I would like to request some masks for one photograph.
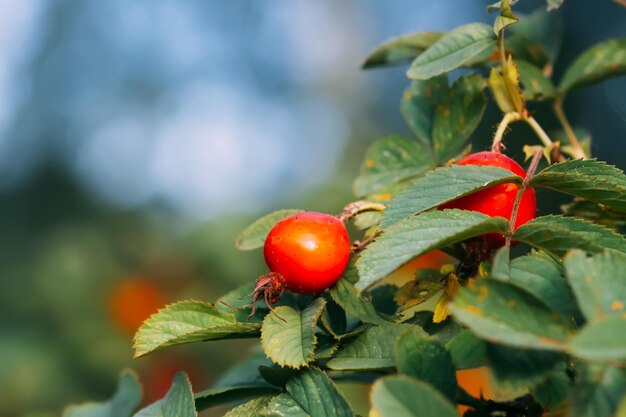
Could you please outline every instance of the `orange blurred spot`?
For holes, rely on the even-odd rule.
[[[494,399],[493,387],[490,378],[489,372],[487,367],[476,368],[456,371],[457,380],[460,387],[464,389],[468,393],[474,397],[478,398],[482,397],[486,399]],[[458,411],[461,416],[469,409],[469,407],[462,405],[458,405]]]
[[[422,269],[432,269],[439,270],[444,264],[455,264],[456,260],[452,257],[444,252],[439,250],[435,250],[419,257],[415,259],[389,275],[387,279],[389,283],[393,283],[397,285],[401,285],[413,279],[417,270]]]
[[[115,324],[123,330],[133,333],[139,328],[143,321],[156,312],[166,304],[166,297],[161,288],[154,282],[145,278],[134,278],[121,281],[114,287],[109,297],[109,308],[110,314]]]

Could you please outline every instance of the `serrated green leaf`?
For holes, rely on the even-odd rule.
[[[223,417],[258,417],[260,412],[267,406],[272,399],[272,397],[268,396],[263,396],[251,400],[244,403],[228,411]]]
[[[405,376],[389,376],[377,380],[372,389],[371,398],[373,409],[379,417],[457,417],[458,415],[452,404],[441,394],[429,385]]]
[[[573,89],[602,81],[606,79],[620,76],[626,74],[626,38],[620,38],[618,39],[610,39],[595,45],[581,54],[567,69],[560,82],[559,89],[563,92],[567,92]]]
[[[564,0],[546,0],[547,4],[547,10],[550,11],[557,9],[563,4]]]
[[[487,102],[482,90],[487,86],[486,79],[477,74],[470,74],[458,78],[436,106],[435,110],[432,135],[434,152],[438,163],[444,163],[457,154],[478,126],[482,118]]]
[[[516,25],[510,27],[511,37],[507,37],[506,44],[507,51],[511,52],[516,60],[523,60],[531,63],[540,68],[544,68],[548,64],[554,63],[560,51],[563,37],[563,20],[561,12],[555,12],[549,13],[543,9],[537,9],[536,11],[523,17]]]
[[[383,66],[404,64],[410,62],[440,38],[443,34],[440,32],[421,32],[407,35],[392,39],[384,43],[375,49],[368,57],[362,65],[363,69],[373,68]]]
[[[226,404],[261,396],[276,394],[280,392],[279,389],[266,383],[253,383],[249,384],[245,384],[212,388],[196,393],[194,397],[196,406],[199,411],[221,404]]]
[[[88,403],[68,406],[63,413],[63,417],[130,417],[140,402],[142,394],[141,387],[136,374],[131,370],[124,370],[120,376],[116,390],[113,396],[109,401],[101,403]]]
[[[582,251],[573,251],[567,254],[564,260],[568,280],[583,314],[589,322],[599,321],[614,317],[622,318],[626,313],[626,287],[623,273],[626,269],[626,255],[622,253],[608,250],[589,258]]]
[[[571,397],[573,403],[571,417],[612,417],[617,409],[621,398],[626,394],[626,371],[613,366],[609,366],[599,370],[592,370],[588,369],[581,374],[577,379],[579,380]]]
[[[564,276],[563,268],[556,262],[546,254],[537,253],[516,258],[510,264],[507,273],[495,273],[493,270],[496,266],[495,262],[490,276],[494,279],[512,284],[526,291],[534,296],[552,310],[558,313],[565,319],[569,318],[574,310],[575,306],[575,302],[571,291],[568,286]]]
[[[306,369],[288,382],[286,387],[287,393],[293,402],[283,397],[279,405],[273,401],[264,411],[264,416],[297,416],[304,415],[314,417],[353,417],[353,413],[344,397],[338,391],[333,381],[323,372],[319,368],[312,367]],[[306,414],[301,414],[301,410],[297,410],[296,405]]]
[[[401,100],[400,109],[402,115],[406,123],[422,145],[422,146],[429,150],[432,142],[432,134],[435,109],[437,104],[448,90],[448,78],[446,74],[445,74],[425,80],[412,81],[410,87],[405,90]]]
[[[449,167],[438,168],[415,180],[401,192],[394,197],[384,211],[380,227],[385,229],[405,218],[439,206],[443,204],[485,188],[500,184],[512,182],[521,184],[522,178],[503,168],[486,166],[460,165],[454,165]]]
[[[520,241],[540,249],[562,256],[570,249],[581,249],[594,254],[606,248],[614,249],[626,253],[626,239],[622,236],[605,227],[572,217],[554,216],[543,216],[530,221],[516,229],[513,236],[513,240]]]
[[[406,75],[412,79],[428,79],[441,74],[446,73],[465,64],[473,58],[489,49],[494,48],[496,41],[496,37],[491,27],[487,25],[479,23],[473,23],[467,25],[461,26],[444,35],[424,52],[413,61]]]
[[[355,195],[364,196],[396,182],[419,175],[432,168],[432,163],[429,150],[425,145],[399,135],[391,135],[375,142],[367,149],[364,162],[361,167],[361,173],[354,183],[353,188]]]
[[[591,362],[602,361],[621,361],[626,360],[626,313],[622,313],[624,316],[617,318],[612,318],[602,321],[585,325],[582,329],[569,343],[569,349],[573,355]]]
[[[357,271],[354,262],[350,262],[339,281],[329,290],[331,296],[335,302],[344,309],[347,314],[358,319],[363,322],[380,325],[391,322],[385,316],[376,311],[373,305],[370,301],[363,298],[356,290],[354,285],[359,279]]]
[[[420,331],[419,327],[405,324],[387,324],[369,328],[338,350],[334,356],[326,365],[329,369],[338,370],[366,370],[387,369],[395,367],[395,356],[394,349],[396,339],[403,333],[409,331]]]
[[[561,359],[563,355],[553,352],[528,350],[493,344],[488,344],[487,349],[487,359],[492,373],[495,389],[499,392],[517,393],[521,390],[538,385],[547,378],[550,373]]]
[[[396,364],[399,373],[407,375],[428,383],[434,387],[447,397],[452,402],[456,402],[457,385],[455,372],[450,354],[440,342],[436,339],[427,335],[421,331],[407,331],[399,336],[396,342],[395,350]]]
[[[517,65],[519,72],[520,81],[522,85],[524,98],[529,101],[540,101],[552,99],[555,97],[555,88],[551,80],[544,75],[541,69],[531,63],[518,59],[514,61]]]
[[[464,330],[447,342],[446,347],[450,353],[455,369],[470,369],[479,367],[485,365],[486,361],[486,342],[476,336],[470,330]]]
[[[564,349],[564,343],[568,334],[566,327],[560,318],[554,314],[538,300],[527,293],[511,285],[492,280],[478,282],[468,287],[462,288],[449,306],[456,320],[467,326],[475,333],[486,340],[511,346],[523,348],[560,351]]]
[[[477,236],[489,233],[505,233],[508,227],[508,223],[505,218],[496,217],[492,218],[481,213],[460,210],[427,211],[416,216],[407,218],[391,226],[362,252],[357,262],[360,279],[356,285],[357,289],[363,290],[375,283],[414,258],[437,249]]]
[[[244,251],[251,250],[263,247],[267,235],[276,223],[291,215],[303,212],[305,210],[297,209],[282,209],[266,215],[260,218],[247,227],[237,238],[235,244],[238,249]]]
[[[256,323],[245,323],[237,322],[234,315],[221,312],[212,304],[196,301],[183,301],[164,307],[144,322],[135,335],[134,340],[134,356],[139,357],[164,348],[181,344],[209,340],[232,338],[256,337],[259,333],[260,325]]]
[[[184,373],[180,372],[175,375],[173,380],[173,384],[164,398],[135,413],[133,417],[197,417],[192,390],[188,377]]]
[[[268,314],[264,320],[261,332],[261,342],[264,351],[268,358],[282,366],[288,366],[296,369],[306,365],[313,360],[317,339],[315,335],[315,328],[327,302],[322,298],[318,298],[302,311],[297,311],[287,306],[282,306],[275,309],[275,314]]]
[[[617,212],[626,213],[626,177],[621,169],[596,160],[574,160],[550,165],[534,176],[529,184],[534,187],[543,187],[580,197],[602,204]]]

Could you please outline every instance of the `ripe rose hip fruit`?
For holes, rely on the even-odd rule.
[[[514,183],[505,183],[488,188],[457,199],[440,207],[441,209],[454,208],[480,212],[492,217],[499,216],[510,220],[514,203],[519,187]],[[500,153],[486,151],[470,154],[456,163],[460,165],[476,165],[500,167],[508,170],[524,178],[526,173],[522,167],[512,159]],[[515,229],[536,217],[536,201],[534,189],[528,189],[523,194],[514,227]],[[485,236],[490,246],[502,246],[505,238],[496,234],[490,234]]]
[[[254,314],[254,303],[260,299],[265,300],[268,307],[277,302],[285,289],[302,294],[314,294],[328,289],[341,277],[349,261],[351,245],[347,231],[342,221],[331,215],[314,212],[305,212],[290,216],[280,221],[270,230],[264,245],[264,258],[271,272],[262,276],[257,280],[254,292],[252,314]]]
[[[287,289],[296,293],[309,294],[320,292],[330,287],[339,279],[346,267],[349,259],[351,245],[345,225],[334,216],[315,212],[306,212],[290,216],[277,223],[268,234],[264,247],[264,254],[265,260],[271,272],[281,276]]]

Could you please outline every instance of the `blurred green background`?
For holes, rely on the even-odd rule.
[[[137,323],[163,304],[186,298],[209,300],[265,272],[261,253],[238,253],[232,245],[237,234],[253,219],[276,208],[290,207],[337,213],[351,198],[351,186],[367,144],[387,133],[407,133],[397,108],[402,91],[408,84],[402,68],[364,72],[358,67],[371,48],[390,37],[419,30],[446,30],[471,21],[491,22],[483,0],[377,0],[175,1],[0,0],[0,289],[0,416],[58,416],[66,403],[107,399],[122,368],[131,367],[138,371],[150,400],[163,395],[175,370],[187,370],[197,391],[211,386],[228,366],[250,353],[251,342],[230,341],[175,348],[133,361],[130,342]],[[626,82],[623,77],[573,94],[565,107],[575,125],[585,126],[594,138],[593,154],[624,169],[626,142]],[[585,48],[610,36],[626,36],[626,10],[609,0],[586,2],[569,0],[563,8],[563,48],[555,74]],[[488,143],[501,114],[492,104],[474,139],[478,149]],[[521,143],[534,141],[531,130],[518,125],[506,139],[511,155],[521,157]],[[557,127],[549,109],[539,106],[535,117],[550,130]],[[542,1],[521,0],[517,9],[526,13],[545,5]],[[542,211],[554,210],[560,201],[544,198],[539,204]],[[220,410],[209,410],[205,415],[222,415]]]

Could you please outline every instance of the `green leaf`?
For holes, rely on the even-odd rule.
[[[263,396],[251,400],[232,409],[226,413],[223,417],[258,417],[260,412],[268,405],[272,398],[273,397],[267,396]]]
[[[265,383],[254,383],[212,388],[199,392],[195,394],[195,401],[197,409],[201,411],[220,404],[226,404],[261,396],[265,396],[279,393],[281,391],[277,388]]]
[[[135,413],[133,417],[169,417],[173,416],[180,417],[197,417],[192,390],[189,380],[184,373],[179,372],[174,377],[172,386],[164,398]]]
[[[566,363],[562,362],[554,370],[549,373],[547,377],[542,383],[530,388],[530,393],[537,402],[545,408],[553,410],[567,399],[571,384],[572,383],[567,373],[567,368]]]
[[[318,298],[302,311],[297,311],[287,306],[282,306],[275,309],[275,314],[268,314],[264,320],[261,332],[261,341],[265,355],[280,366],[288,366],[297,369],[307,364],[313,360],[317,339],[315,335],[315,328],[327,302],[322,298]]]
[[[618,250],[626,253],[626,239],[622,236],[605,227],[572,217],[554,216],[543,216],[530,221],[516,229],[513,236],[513,240],[524,242],[534,247],[562,256],[570,249],[581,249],[591,253],[595,253],[607,248]]]
[[[311,417],[308,413],[304,411],[296,401],[288,394],[282,394],[273,398],[267,406],[261,410],[259,417]]]
[[[563,37],[563,20],[561,12],[555,12],[549,13],[543,9],[537,9],[536,11],[523,17],[516,25],[510,27],[511,37],[507,37],[506,42],[507,51],[511,52],[516,61],[523,60],[531,63],[540,68],[544,68],[548,64],[554,64],[560,51]]]
[[[462,288],[449,306],[456,320],[467,326],[479,336],[489,341],[522,348],[561,351],[564,347],[564,343],[568,334],[564,323],[539,301],[527,293],[511,285],[492,280],[485,280]]]
[[[486,363],[486,343],[481,339],[476,336],[469,330],[464,330],[450,340],[446,345],[446,347],[450,353],[455,369],[470,369],[482,366]]]
[[[487,25],[479,23],[474,23],[461,26],[444,35],[430,47],[413,61],[406,75],[412,79],[427,79],[448,72],[461,66],[467,63],[480,54],[495,47],[496,41],[496,37],[491,27]]]
[[[487,358],[494,380],[494,384],[498,392],[506,392],[515,393],[521,390],[538,385],[547,378],[550,373],[555,367],[558,361],[562,358],[562,354],[546,351],[537,351],[515,348],[490,343],[487,347]]]
[[[509,283],[518,287],[533,295],[553,311],[559,313],[562,317],[566,319],[570,317],[575,308],[575,302],[571,291],[567,284],[562,267],[545,253],[535,253],[517,258],[510,262],[509,269],[506,274],[497,274],[492,270],[491,277],[500,281]]]
[[[561,205],[561,209],[566,216],[579,217],[610,228],[615,230],[626,225],[626,215],[614,211],[604,206],[585,199],[576,197],[570,204]]]
[[[419,269],[416,273],[415,279],[408,282],[398,289],[395,294],[394,300],[400,307],[403,311],[427,301],[443,288],[441,281],[445,276],[438,271],[430,269]]]
[[[404,91],[400,106],[401,113],[405,121],[413,133],[424,147],[429,149],[432,142],[432,133],[436,106],[449,88],[447,75],[446,74],[425,80],[420,80],[412,82],[411,86]]]
[[[508,227],[508,223],[505,218],[496,217],[492,218],[481,213],[461,210],[428,211],[405,219],[390,227],[363,251],[357,263],[360,279],[356,285],[357,289],[363,290],[386,276],[412,259],[429,252],[476,236],[488,233],[504,233]]]
[[[332,380],[323,372],[317,368],[313,367],[305,370],[288,382],[286,387],[287,393],[277,397],[268,405],[261,415],[265,417],[295,417],[353,417],[353,413],[344,397],[338,391]]]
[[[409,331],[417,331],[422,330],[415,326],[404,324],[387,324],[369,328],[347,344],[339,349],[331,360],[326,365],[329,369],[338,370],[372,370],[393,368],[395,365],[395,357],[394,350],[396,339],[403,333]]]
[[[120,376],[116,390],[113,396],[109,401],[101,403],[90,403],[68,406],[63,413],[63,417],[130,417],[135,409],[139,404],[142,396],[141,387],[136,374],[131,370],[124,370]]]
[[[510,3],[510,0],[508,1],[502,0],[504,1],[499,2],[500,13],[495,19],[493,29],[495,34],[497,35],[506,27],[519,21],[519,18],[513,14]],[[487,9],[490,13],[492,7],[488,7]]]
[[[405,376],[389,376],[377,380],[372,389],[371,394],[371,400],[373,408],[380,417],[457,417],[458,415],[454,406],[441,394],[436,390],[427,384]]]
[[[353,223],[356,228],[360,230],[366,230],[374,227],[378,225],[382,216],[381,212],[373,211],[363,212],[356,215],[353,219]]]
[[[530,184],[534,187],[543,187],[580,197],[602,204],[617,212],[626,213],[626,177],[623,171],[605,163],[594,160],[574,160],[550,165],[533,177]]]
[[[366,152],[365,159],[361,168],[361,173],[354,183],[353,187],[355,195],[364,196],[396,182],[419,175],[433,167],[430,156],[430,150],[422,144],[399,135],[391,135],[372,143]]]
[[[626,371],[613,366],[608,366],[601,370],[588,370],[579,376],[579,382],[575,388],[572,397],[572,417],[609,417],[613,416],[619,404],[620,400],[626,393]]]
[[[519,71],[520,81],[523,87],[523,95],[526,100],[531,101],[540,101],[552,99],[555,97],[555,88],[551,80],[544,75],[541,69],[531,63],[521,60],[515,60]]]
[[[582,251],[573,251],[567,254],[564,260],[567,278],[576,297],[581,310],[588,321],[598,321],[614,317],[623,317],[626,312],[626,289],[624,275],[626,268],[626,255],[622,253],[608,250],[589,258]]]
[[[559,89],[564,93],[576,88],[599,82],[609,78],[617,77],[626,74],[626,38],[621,38],[617,39],[610,39],[595,45],[581,54],[567,69],[560,82]]]
[[[564,0],[546,0],[547,4],[547,10],[550,11],[557,9],[563,4]]]
[[[247,227],[237,238],[235,244],[238,249],[243,251],[256,249],[263,247],[267,235],[276,223],[285,218],[294,214],[300,213],[304,211],[299,209],[282,209],[266,215],[260,218]]]
[[[329,290],[332,299],[344,309],[347,314],[358,319],[363,322],[380,325],[391,322],[386,317],[378,313],[371,302],[363,298],[356,290],[354,285],[359,279],[357,271],[354,262],[350,262],[339,281]]]
[[[571,285],[577,297],[582,311],[589,321],[603,320],[607,318],[618,317],[622,318],[626,317],[625,309],[626,299],[626,289],[623,285],[624,281],[616,278],[623,276],[623,272],[626,267],[626,256],[623,252],[607,250],[587,259],[582,252],[570,252],[566,258],[567,275]]]
[[[626,313],[621,313],[625,316],[618,318],[613,318],[598,322],[585,325],[581,331],[569,342],[569,348],[572,354],[581,358],[592,362],[601,361],[621,361],[626,360]]]
[[[380,227],[384,229],[408,217],[434,208],[458,198],[495,185],[512,182],[521,184],[522,178],[503,168],[486,166],[460,165],[455,165],[448,167],[438,168],[415,180],[406,188],[392,199],[384,211]]]
[[[384,43],[374,50],[365,61],[362,66],[363,70],[376,67],[409,63],[435,42],[442,36],[442,32],[422,32],[407,35],[396,38]]]
[[[183,301],[164,307],[144,322],[135,335],[134,340],[134,357],[136,358],[164,348],[181,344],[201,341],[231,338],[254,337],[258,336],[260,325],[256,323],[243,323],[237,322],[234,315],[221,312],[212,304],[196,301]]]
[[[440,163],[444,163],[458,154],[465,143],[478,126],[482,118],[487,102],[482,90],[487,86],[486,79],[477,74],[470,74],[458,78],[443,97],[436,107],[434,117],[432,136],[436,160]]]
[[[428,383],[437,389],[442,393],[452,402],[456,402],[457,384],[455,371],[450,354],[440,342],[436,339],[427,335],[423,332],[412,331],[408,331],[398,337],[396,342],[395,353],[398,372],[410,376]]]

